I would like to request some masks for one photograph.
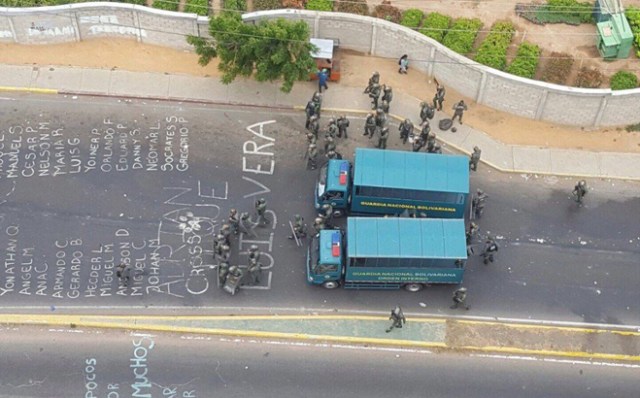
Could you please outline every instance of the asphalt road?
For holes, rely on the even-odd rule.
[[[300,212],[310,225],[313,218],[312,194],[316,173],[304,170],[304,116],[300,113],[165,102],[125,101],[109,98],[14,95],[0,99],[0,248],[5,266],[0,270],[0,310],[54,310],[64,307],[97,308],[153,307],[194,308],[280,308],[386,312],[397,303],[403,305],[406,313],[449,313],[451,286],[435,286],[419,293],[329,290],[305,285],[304,250],[289,240],[288,220]],[[482,166],[472,177],[472,188],[481,187],[491,196],[480,224],[482,234],[492,233],[502,245],[495,264],[484,267],[476,256],[469,261],[465,280],[473,315],[631,324],[640,324],[640,270],[637,259],[640,249],[637,216],[640,212],[639,184],[613,181],[591,181],[586,207],[578,209],[568,197],[575,180],[562,178],[499,174]],[[233,298],[217,288],[211,250],[213,238],[231,208],[253,213],[254,201],[262,196],[268,201],[270,226],[255,229],[256,236],[233,241],[231,263],[246,264],[248,245],[258,243],[266,266],[259,286],[245,286]],[[339,142],[339,151],[350,158],[356,145],[373,145],[360,136],[362,120],[353,120],[349,143]],[[114,268],[121,262],[132,264],[132,280],[128,287],[119,287]]]
[[[637,377],[638,368],[580,363],[539,361],[437,354],[427,352],[396,349],[379,349],[351,346],[311,345],[269,341],[239,340],[193,335],[154,335],[123,332],[68,329],[2,328],[0,335],[0,397],[42,398],[73,397],[303,397],[476,397],[558,397],[571,398],[636,397],[640,382]]]

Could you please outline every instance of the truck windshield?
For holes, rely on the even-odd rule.
[[[310,267],[314,274],[319,275],[332,272],[336,272],[338,269],[338,265],[324,264],[319,264],[320,250],[320,240],[317,234],[312,240],[310,244]]]

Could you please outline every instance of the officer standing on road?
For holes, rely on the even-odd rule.
[[[389,319],[392,320],[392,325],[386,330],[386,334],[387,333],[391,332],[394,328],[402,328],[404,323],[406,323],[406,319],[400,306],[396,306],[391,312]]]
[[[425,120],[421,125],[420,139],[426,143],[428,140],[428,136],[431,131],[430,124],[428,120]]]
[[[442,111],[443,107],[443,103],[445,99],[445,87],[441,85],[438,81],[434,79],[437,86],[436,89],[436,93],[433,99],[433,107],[439,111]]]
[[[376,70],[369,79],[368,84],[364,91],[365,95],[366,94],[370,93],[373,85],[375,84],[379,84],[380,78],[380,76],[378,72]]]
[[[414,153],[415,152],[418,152],[424,147],[425,143],[420,136],[414,140],[412,149]]]
[[[249,212],[243,212],[240,217],[239,226],[239,230],[243,233],[250,236],[256,236],[254,229],[257,225],[259,223],[253,223],[250,217],[250,216]]]
[[[223,243],[219,245],[219,254],[220,252],[219,262],[228,262],[230,257],[230,246],[226,244],[223,241]]]
[[[331,135],[327,134],[325,137],[324,148],[324,152],[325,154],[329,152],[330,151],[334,151],[336,150],[336,146],[335,141]]]
[[[253,244],[252,244],[249,249],[248,257],[249,261],[250,264],[254,262],[259,262],[261,254],[261,253],[257,245]]]
[[[370,140],[373,136],[375,132],[376,126],[376,121],[375,114],[374,112],[370,112],[367,116],[365,123],[365,130],[363,135],[365,136],[369,136]]]
[[[350,124],[349,120],[347,119],[345,115],[341,115],[343,116],[338,117],[337,121],[338,131],[338,137],[348,139],[348,135],[347,130]]]
[[[387,115],[382,108],[377,108],[376,112],[375,113],[375,119],[376,125],[380,130],[388,124],[388,119]]]
[[[468,109],[466,104],[465,104],[463,100],[462,100],[453,106],[454,114],[451,120],[453,122],[457,116],[459,119],[460,124],[462,124],[462,119],[464,111]]]
[[[335,138],[338,134],[338,126],[337,126],[335,118],[331,118],[327,127],[326,135],[324,136],[329,135],[333,138]]]
[[[234,208],[232,208],[229,213],[228,220],[228,222],[234,234],[237,235],[239,231],[239,222],[237,214],[237,210]]]
[[[322,94],[318,92],[315,92],[312,98],[312,102],[314,103],[315,107],[315,111],[314,115],[320,118],[320,115],[322,103]]]
[[[385,114],[388,114],[389,112],[389,104],[386,100],[382,100],[381,105],[380,107]]]
[[[474,146],[469,162],[469,169],[475,171],[477,171],[478,164],[481,156],[481,151],[479,147],[478,146]]]
[[[315,143],[310,143],[304,157],[307,159],[307,169],[315,170],[317,168],[317,164],[316,161],[318,153],[317,144]]]
[[[454,304],[449,308],[454,309],[455,309],[459,307],[459,306],[463,306],[468,311],[470,307],[466,304],[467,293],[467,289],[465,287],[461,287],[454,291],[453,296],[453,300]]]
[[[315,104],[311,99],[307,104],[305,109],[306,117],[306,121],[305,128],[309,129],[310,122],[310,118],[315,114],[315,108],[316,108]]]
[[[318,136],[320,127],[319,123],[318,116],[314,114],[315,115],[311,116],[308,129],[315,137],[317,140]]]
[[[385,100],[389,106],[391,102],[393,98],[393,96],[392,87],[384,85],[383,86],[383,95],[381,99],[384,103]]]
[[[381,88],[379,84],[375,83],[371,86],[371,90],[369,92],[369,96],[372,102],[372,109],[377,109],[378,107],[378,103],[381,91]]]
[[[401,139],[403,144],[407,144],[406,143],[409,137],[413,132],[414,128],[414,126],[410,119],[406,118],[403,122],[401,122],[399,126],[400,136]]]
[[[255,208],[258,218],[258,223],[263,226],[270,223],[270,222],[266,217],[266,213],[267,207],[265,198],[261,198],[255,202]]]
[[[310,131],[306,133],[306,136],[308,141],[307,143],[309,144],[314,143],[314,145],[317,141],[317,140],[316,136]]]
[[[471,222],[469,228],[466,233],[466,245],[470,245],[473,240],[477,235],[479,231],[479,227],[475,222]]]
[[[307,237],[307,226],[308,225],[304,224],[304,219],[298,214],[297,213],[294,217],[293,227],[293,234],[289,236],[288,238],[291,239],[295,239],[299,240]],[[295,234],[295,238],[294,235],[292,235]]]
[[[230,245],[231,243],[231,236],[232,232],[229,224],[223,224],[220,230],[220,234],[223,235],[224,240],[225,244]]]
[[[436,134],[433,132],[429,132],[427,136],[427,140],[426,142],[427,148],[427,152],[432,153],[435,147],[436,143]]]
[[[431,151],[429,151],[429,153],[438,154],[442,154],[442,149],[440,144],[436,143],[435,143]]]
[[[379,141],[377,147],[378,148],[382,149],[386,149],[387,147],[387,142],[389,135],[389,130],[388,126],[384,126],[380,131]]]
[[[218,266],[218,275],[219,287],[222,287],[226,281],[229,271],[230,266],[228,262],[221,262]]]
[[[474,215],[476,219],[480,219],[482,215],[484,210],[485,205],[485,201],[488,197],[481,189],[477,189],[477,191],[472,200],[472,206],[474,211]]]
[[[334,209],[332,205],[328,203],[324,203],[321,208],[321,213],[318,215],[323,218],[324,222],[324,223],[328,228],[332,228],[332,222],[334,213]]]
[[[575,186],[573,192],[574,199],[578,204],[581,207],[583,204],[583,200],[588,191],[587,185],[585,180],[580,180]]]
[[[325,221],[323,217],[319,216],[317,216],[314,220],[313,228],[315,229],[316,233],[319,233],[321,230],[326,229]]]
[[[483,258],[483,263],[487,266],[489,262],[493,263],[494,261],[494,256],[497,252],[499,248],[499,247],[495,241],[490,235],[486,240],[484,249],[482,254]]]
[[[257,245],[253,245],[250,247],[249,258],[249,264],[248,271],[251,277],[251,284],[254,285],[259,283],[262,270],[260,261],[259,261],[261,253],[260,252]]]
[[[435,107],[431,106],[432,105],[425,103],[427,102],[421,102],[420,116],[421,122],[425,122],[427,120],[433,119],[433,118],[435,114]]]

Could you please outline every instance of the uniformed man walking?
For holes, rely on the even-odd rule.
[[[383,85],[383,94],[381,99],[382,101],[386,101],[389,106],[393,98],[393,94],[392,87],[385,85]]]
[[[331,135],[327,134],[325,138],[324,147],[324,152],[325,154],[329,152],[330,151],[334,151],[336,150],[336,146],[335,141]]]
[[[315,92],[312,98],[312,102],[314,103],[315,107],[315,111],[314,115],[320,118],[321,109],[322,103],[322,94],[318,92]]]
[[[477,189],[477,191],[472,200],[472,205],[474,213],[475,218],[477,219],[481,218],[482,215],[484,210],[485,205],[485,201],[488,197],[481,189]]]
[[[460,124],[462,124],[462,120],[463,114],[467,109],[467,105],[465,104],[463,100],[462,100],[453,106],[454,114],[451,120],[453,122],[457,116],[459,119]]]
[[[410,119],[406,118],[403,122],[401,122],[399,126],[400,136],[401,139],[403,144],[407,144],[406,143],[410,135],[413,134],[414,126]]]
[[[474,146],[469,162],[469,166],[470,170],[477,171],[478,164],[481,156],[481,151],[479,147],[478,146]]]
[[[382,100],[381,105],[380,107],[385,114],[388,114],[389,112],[389,104],[386,100]]]
[[[479,230],[479,226],[474,222],[471,222],[469,228],[466,232],[466,245],[470,245],[473,240],[478,234]]]
[[[375,118],[376,126],[380,129],[384,127],[388,124],[388,119],[387,115],[382,108],[378,108],[375,112]]]
[[[365,121],[365,131],[363,135],[368,136],[370,140],[373,136],[375,132],[376,126],[376,121],[375,114],[374,112],[370,112],[367,116],[367,117]]]
[[[574,200],[578,203],[579,207],[583,205],[583,200],[588,191],[587,185],[585,180],[580,180],[575,186],[573,192]]]
[[[250,216],[249,212],[243,212],[240,217],[239,224],[239,228],[240,232],[250,236],[256,236],[254,230],[258,223],[253,223],[250,217]]]
[[[384,126],[380,131],[379,141],[377,147],[378,148],[382,149],[386,149],[387,147],[387,142],[389,135],[389,130],[387,126]]]
[[[421,123],[420,128],[421,128],[420,135],[420,139],[426,143],[428,139],[429,134],[431,131],[430,124],[428,120],[425,120],[425,121]]]
[[[294,217],[293,228],[293,234],[288,237],[290,239],[295,239],[299,240],[307,237],[307,226],[304,222],[304,219],[298,214],[297,213]]]
[[[368,84],[364,91],[365,94],[370,93],[371,89],[374,84],[379,84],[380,78],[380,76],[378,72],[376,70],[369,79]]]
[[[322,230],[325,229],[326,229],[325,221],[323,217],[319,216],[317,216],[314,220],[313,227],[317,234],[318,233]]]
[[[427,145],[427,152],[432,153],[433,149],[435,148],[436,142],[436,134],[433,132],[429,132],[427,136],[426,147]]]
[[[328,203],[322,204],[321,211],[319,215],[319,216],[323,218],[325,226],[328,228],[332,228],[332,222],[334,214],[334,209],[332,205]]]
[[[421,102],[420,116],[421,122],[425,122],[425,121],[433,119],[433,118],[435,114],[435,107],[431,106],[431,105],[425,102]]]
[[[311,99],[307,104],[305,109],[306,117],[306,121],[305,128],[309,129],[310,122],[310,118],[315,114],[315,110],[316,108],[315,104]]]
[[[318,138],[319,130],[320,128],[318,116],[315,113],[310,119],[308,130],[314,135],[316,139]]]
[[[231,228],[229,224],[223,224],[220,230],[220,234],[223,235],[224,240],[225,244],[230,245],[231,243],[231,235],[232,233]]]
[[[228,222],[234,234],[237,235],[239,231],[239,220],[237,214],[237,210],[234,208],[232,208],[229,213],[228,220]]]
[[[436,93],[433,99],[433,107],[439,111],[442,111],[443,107],[443,103],[445,99],[445,87],[441,85],[438,81],[434,79],[436,83],[437,87],[436,88]]]
[[[308,144],[314,143],[314,145],[317,141],[317,137],[310,131],[306,133],[307,141],[308,139]]]
[[[338,137],[348,139],[348,135],[347,130],[350,124],[349,120],[347,119],[345,115],[341,115],[337,120],[338,132]]]
[[[335,118],[331,118],[329,121],[327,128],[326,134],[330,135],[333,139],[334,138],[338,135],[338,127]]]
[[[493,238],[489,236],[486,241],[482,255],[483,257],[483,263],[487,266],[489,262],[493,263],[494,262],[494,258],[495,252],[496,254],[499,249],[499,247]]]
[[[404,323],[406,323],[406,319],[400,306],[396,306],[391,312],[389,319],[392,320],[392,325],[386,330],[386,334],[387,333],[391,332],[394,328],[402,328]]]
[[[249,264],[248,271],[251,277],[251,284],[255,285],[259,283],[262,270],[261,268],[260,257],[261,254],[259,250],[257,245],[251,245],[248,257],[249,259]]]
[[[266,217],[266,213],[267,207],[265,198],[261,198],[255,202],[255,207],[256,213],[258,217],[258,223],[263,226],[269,224],[270,222]]]
[[[422,139],[421,137],[418,137],[414,140],[412,148],[413,152],[418,152],[424,147],[425,143]]]
[[[429,151],[429,153],[438,154],[442,154],[442,149],[440,144],[436,143],[435,143],[431,151]]]
[[[317,167],[317,158],[318,152],[317,145],[314,143],[310,143],[304,157],[307,159],[307,169],[315,170]]]
[[[229,273],[230,264],[227,262],[221,262],[218,266],[218,277],[219,287],[222,288],[226,281],[227,277]]]
[[[381,92],[381,88],[379,84],[375,83],[371,86],[371,90],[369,92],[369,96],[372,102],[372,109],[377,109],[378,107],[378,103]]]
[[[459,307],[459,306],[463,306],[467,311],[471,308],[466,304],[467,293],[467,289],[465,287],[461,287],[454,291],[452,298],[454,303],[450,308],[455,309]]]

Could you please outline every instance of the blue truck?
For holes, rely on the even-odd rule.
[[[412,292],[420,291],[424,286],[432,284],[458,284],[462,282],[467,256],[464,219],[442,219],[387,217],[348,217],[346,231],[323,229],[309,242],[306,269],[308,284],[322,286],[328,289],[334,289],[341,285],[351,289],[405,289]]]
[[[333,205],[335,217],[351,214],[360,215],[392,215],[409,214],[422,215],[432,218],[464,218],[469,188],[469,168],[467,156],[358,148],[355,153],[355,160],[353,165],[347,160],[331,160],[321,168],[314,195],[314,205],[318,210],[326,203]]]

